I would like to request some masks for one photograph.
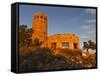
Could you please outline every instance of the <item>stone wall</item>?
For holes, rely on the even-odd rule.
[[[32,26],[33,33],[32,36],[32,41],[36,40],[34,39],[39,39],[41,41],[45,40],[47,37],[47,18],[43,13],[39,12],[37,13],[36,14],[35,12],[33,21]]]
[[[50,36],[46,39],[48,40],[46,40],[42,43],[41,47],[45,47],[52,48],[52,44],[56,45],[55,46],[56,49],[61,48],[65,48],[72,49],[80,49],[79,42],[79,38],[74,34],[57,34],[55,35]],[[68,43],[68,46],[67,47],[63,47],[62,44],[63,43]],[[76,46],[76,48],[74,47],[74,43],[78,44]],[[55,43],[56,44],[54,44],[54,43]]]

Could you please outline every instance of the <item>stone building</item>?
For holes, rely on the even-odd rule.
[[[74,34],[70,33],[69,35],[69,33],[55,34],[51,36],[47,36],[47,29],[48,31],[47,24],[48,20],[46,16],[44,16],[46,15],[40,12],[36,12],[38,13],[35,13],[32,25],[33,32],[34,31],[32,35],[32,41],[35,41],[33,40],[38,39],[42,42],[41,47],[49,48],[54,49],[60,48],[75,49],[80,49],[79,41],[79,37]]]
[[[34,18],[32,24],[33,33],[32,36],[32,41],[36,40],[34,39],[40,39],[38,40],[43,41],[47,39],[47,20],[48,22],[47,18],[43,13],[39,12],[37,13],[35,13]]]
[[[54,49],[61,48],[75,49],[79,49],[79,38],[74,34],[54,34],[56,35],[48,36],[47,39],[42,43],[41,47],[46,47]]]

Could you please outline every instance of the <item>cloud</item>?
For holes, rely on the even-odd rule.
[[[80,35],[80,41],[82,45],[84,41],[93,40],[91,41],[96,42],[96,35],[92,33],[91,34],[87,33],[84,33]]]
[[[80,27],[81,31],[88,31],[91,30],[89,31],[93,30],[92,31],[96,29],[95,25],[96,26],[95,24],[87,24],[85,25],[81,25]]]
[[[91,27],[87,25],[84,25],[79,27],[82,29],[89,29]]]
[[[89,23],[95,23],[97,21],[95,19],[91,19],[86,21]]]
[[[76,16],[70,19],[70,21],[79,21],[81,19],[79,18],[83,18],[81,17],[85,14],[84,13],[80,13],[80,14],[77,15],[79,16]]]
[[[84,25],[82,25],[79,27],[83,30],[87,29],[88,30],[94,30],[96,25],[95,24],[96,20],[94,19],[89,19],[85,21]]]
[[[95,25],[92,25],[88,24],[86,25],[80,26],[81,30],[80,35],[84,35],[83,36],[81,37],[85,38],[87,37],[83,37],[84,36],[91,37],[89,36],[94,36],[96,34],[96,30],[95,27],[96,29]]]
[[[85,12],[86,14],[89,14],[90,17],[88,19],[85,19],[84,23],[80,26],[80,29],[81,30],[79,34],[79,37],[80,37],[80,44],[82,48],[83,44],[84,41],[92,40],[93,42],[96,42],[96,29],[95,28],[96,28],[96,19],[93,17],[93,15],[95,15],[96,14],[96,10],[95,9],[85,9]],[[92,17],[91,17],[92,16]]]
[[[85,35],[83,34],[79,36],[81,37],[79,38],[84,39],[88,39],[88,37],[85,33]]]
[[[96,32],[95,30],[89,30],[91,31],[87,31],[87,34],[93,35],[97,33]]]
[[[96,20],[94,19],[89,19],[85,21],[83,25],[80,26],[81,31],[79,35],[80,36],[81,48],[83,45],[84,40],[85,41],[92,40],[94,42],[96,42],[96,28],[95,30],[96,26],[95,24]]]
[[[84,39],[88,39],[95,38],[96,34],[96,31],[95,30],[91,31],[93,30],[87,30],[89,31],[85,31],[81,33],[80,34],[80,38]]]
[[[96,9],[86,9],[85,11],[87,12],[85,13],[96,14]]]

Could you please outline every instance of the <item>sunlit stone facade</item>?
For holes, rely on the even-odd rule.
[[[59,34],[55,34],[51,36],[47,36],[48,27],[47,24],[48,20],[45,14],[41,13],[42,12],[38,12],[34,14],[34,17],[32,25],[33,32],[32,37],[32,41],[36,40],[34,39],[40,39],[38,40],[42,41],[42,43],[40,47],[42,47],[54,49],[60,48],[75,49],[80,49],[79,41],[79,37],[72,33],[65,33]]]

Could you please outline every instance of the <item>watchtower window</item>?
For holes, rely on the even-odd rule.
[[[78,47],[78,43],[74,43],[74,48],[77,49]]]
[[[43,16],[41,16],[41,19],[43,19]]]
[[[63,48],[67,48],[69,45],[70,44],[66,42],[62,42],[62,46]]]
[[[39,18],[39,16],[36,17]]]

